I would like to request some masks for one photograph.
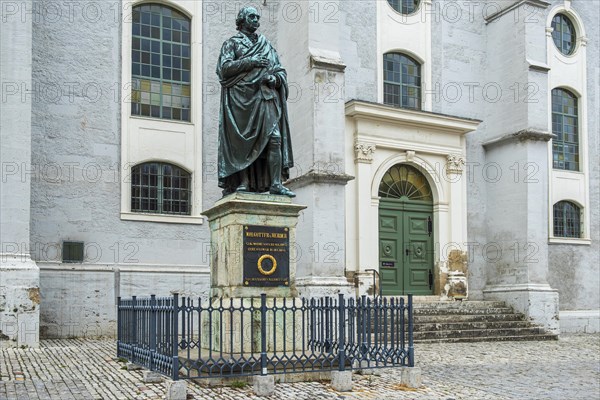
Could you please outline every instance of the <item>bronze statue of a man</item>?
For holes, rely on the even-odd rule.
[[[236,20],[238,33],[223,43],[216,71],[222,85],[219,134],[218,173],[219,183],[224,195],[237,191],[244,192],[264,192],[268,191],[272,194],[294,197],[294,193],[282,185],[282,180],[289,178],[289,170],[293,165],[293,160],[286,102],[288,94],[287,75],[281,65],[276,51],[268,40],[262,35],[255,33],[259,26],[260,15],[254,7],[244,7],[240,11]]]

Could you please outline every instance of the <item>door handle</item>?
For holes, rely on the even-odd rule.
[[[428,275],[429,281],[429,286],[430,290],[432,289],[433,285],[433,274],[431,270],[430,269]]]
[[[411,251],[409,248],[406,248],[405,251],[405,255],[408,256],[410,255]]]
[[[428,224],[427,222],[428,230],[428,236],[431,236],[433,228],[432,220],[430,216],[428,218]]]

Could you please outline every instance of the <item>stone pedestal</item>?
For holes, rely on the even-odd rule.
[[[220,200],[210,209],[202,213],[208,218],[211,231],[211,289],[212,307],[224,311],[202,321],[204,335],[212,335],[212,349],[235,353],[259,351],[261,342],[260,323],[261,294],[267,294],[267,320],[266,325],[267,351],[281,351],[285,345],[288,350],[293,348],[293,343],[302,343],[297,336],[301,331],[288,322],[284,328],[281,324],[284,319],[283,311],[274,312],[271,308],[284,306],[300,305],[295,282],[297,255],[296,228],[299,213],[305,206],[293,204],[289,197],[247,193],[235,193]],[[268,279],[279,266],[275,261],[276,258],[282,266],[288,260],[289,276],[275,283],[261,283],[247,278],[251,273],[259,279]],[[293,310],[285,312],[285,321],[301,321],[300,313],[293,319]],[[272,232],[252,238],[247,233],[261,230]],[[284,243],[287,238],[290,250],[286,256]],[[254,253],[255,260],[247,255]],[[209,343],[207,336],[202,342]]]
[[[265,293],[268,297],[287,298],[296,296],[295,278],[296,272],[296,228],[299,213],[305,206],[293,204],[290,198],[282,196],[246,193],[234,193],[216,202],[214,206],[203,213],[208,219],[211,231],[211,255],[210,259],[211,277],[211,298],[239,298],[260,297],[260,293]],[[244,229],[249,226],[256,226],[284,228],[289,240],[289,279],[287,284],[279,286],[257,286],[244,280]],[[258,275],[268,276],[273,266],[266,267],[261,270],[258,264],[246,267],[259,270]],[[266,247],[263,255],[270,257],[273,253]]]
[[[211,305],[216,310],[223,310],[219,312],[213,312],[211,317],[205,312],[202,316],[202,335],[201,342],[204,348],[211,347],[212,351],[237,354],[260,353],[262,336],[261,331],[261,298],[230,298],[228,299],[214,299]],[[303,305],[300,298],[270,298],[266,299],[266,352],[280,352],[293,350],[295,346],[301,345],[303,341],[302,312],[291,309],[294,304],[299,308]],[[286,310],[280,310],[285,304]]]
[[[258,396],[272,396],[275,391],[275,381],[273,375],[267,375],[263,376],[253,376],[253,381],[252,379],[254,393]]]

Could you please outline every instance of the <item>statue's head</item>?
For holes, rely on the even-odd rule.
[[[260,26],[259,19],[260,21],[260,15],[257,9],[253,7],[248,6],[240,9],[236,21],[237,30],[243,30],[251,32],[255,32]]]

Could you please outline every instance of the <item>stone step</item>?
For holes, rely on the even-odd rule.
[[[506,329],[508,328],[512,329],[523,328],[532,328],[533,326],[529,321],[486,321],[474,322],[469,322],[431,323],[419,323],[414,325],[414,332],[441,331],[451,331],[486,330]]]
[[[467,342],[465,343],[480,342],[505,341],[539,341],[558,340],[558,335],[546,334],[507,336],[493,336],[467,337],[448,338],[426,339],[414,339],[415,343],[423,344],[428,343],[456,343]]]
[[[467,342],[517,340],[551,340],[556,339],[557,335],[549,334],[542,328],[534,325],[521,313],[517,313],[503,302],[493,301],[421,301],[413,303],[414,329],[414,341],[419,342]],[[375,324],[375,319],[373,315],[372,328]],[[388,329],[391,321],[387,319]],[[379,321],[379,332],[382,325]]]
[[[496,337],[511,336],[522,336],[546,334],[546,333],[541,327],[528,327],[524,328],[513,328],[491,329],[480,329],[458,330],[421,331],[419,332],[414,332],[414,338],[423,339],[435,339],[458,338]]]
[[[471,322],[481,322],[488,321],[492,322],[507,321],[521,321],[525,320],[524,314],[515,313],[508,313],[504,314],[467,314],[459,315],[455,314],[449,315],[442,315],[438,314],[434,315],[414,315],[414,324],[431,323]]]
[[[469,309],[492,308],[502,308],[506,307],[506,303],[499,301],[444,301],[442,302],[413,302],[413,309],[422,309],[424,308],[429,309]]]
[[[413,313],[415,317],[423,315],[466,315],[483,314],[487,315],[508,314],[514,314],[514,310],[509,307],[490,307],[486,308],[414,308]]]

